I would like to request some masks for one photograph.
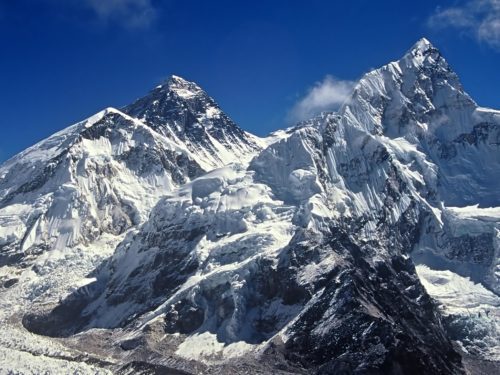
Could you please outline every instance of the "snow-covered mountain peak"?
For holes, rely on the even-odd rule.
[[[352,95],[338,113],[340,117],[339,132],[348,132],[353,129],[394,140],[403,139],[425,153],[438,167],[438,185],[443,194],[442,198],[447,205],[468,205],[478,203],[482,206],[497,204],[499,195],[494,192],[499,180],[498,167],[499,163],[497,142],[499,129],[495,112],[480,108],[463,89],[458,77],[438,50],[425,39],[421,39],[400,59],[368,73],[361,79],[355,87]]]
[[[189,99],[193,97],[198,95],[203,96],[208,96],[196,83],[186,80],[179,76],[171,75],[165,84],[159,86],[160,90],[164,91],[167,96],[171,92],[184,99]]]
[[[413,71],[416,75],[423,73],[430,75],[436,75],[444,80],[448,80],[450,84],[454,86],[458,91],[462,91],[461,85],[455,72],[451,68],[446,60],[438,49],[429,41],[425,38],[422,38],[414,44],[412,48],[398,61],[396,63],[404,73],[406,71]]]
[[[339,112],[326,112],[261,140],[238,127],[199,85],[174,75],[140,99],[121,110],[109,108],[46,139],[0,166],[0,327],[0,369],[6,346],[9,358],[20,353],[47,353],[46,357],[62,358],[61,353],[38,349],[45,343],[58,342],[73,353],[90,353],[87,361],[115,369],[165,365],[190,373],[275,373],[278,367],[285,373],[403,373],[462,374],[461,359],[446,335],[445,326],[471,355],[478,350],[491,358],[498,358],[497,328],[500,264],[498,260],[500,224],[498,185],[500,178],[500,112],[477,107],[460,86],[458,78],[436,48],[424,37],[399,59],[363,76]],[[455,305],[444,321],[418,279],[413,262],[420,264],[419,272],[429,293]],[[464,298],[455,298],[460,287],[468,290]],[[57,336],[53,341],[40,335]],[[25,328],[39,335],[27,335]]]
[[[195,83],[186,80],[178,76],[173,75],[165,84],[158,86],[148,94],[122,109],[127,114],[142,121],[158,132],[179,144],[184,144],[187,149],[193,153],[198,155],[200,160],[206,161],[203,167],[207,170],[224,165],[232,161],[248,162],[256,151],[260,149],[258,138],[250,135],[237,126],[221,109],[215,101],[201,88]]]
[[[429,48],[433,48],[433,47],[432,43],[427,39],[428,38],[422,37],[412,46],[411,50],[425,50]]]
[[[448,63],[438,50],[424,37],[416,43],[402,58],[372,71],[363,76],[355,87],[352,96],[338,113],[342,115],[346,115],[355,126],[371,133],[384,134],[393,138],[403,136],[409,139],[418,138],[424,134],[431,134],[441,139],[451,140],[460,135],[471,131],[475,122],[471,117],[477,106],[464,90],[457,75],[450,67]]]
[[[194,83],[188,81],[182,77],[178,76],[179,75],[172,74],[168,80],[169,83],[181,85],[185,85],[194,84]]]
[[[417,67],[426,64],[434,64],[440,60],[440,57],[443,61],[448,69],[448,66],[446,62],[442,57],[440,52],[429,40],[425,38],[421,38],[410,48],[398,62],[399,64],[402,61],[411,61],[413,65]]]
[[[415,56],[420,55],[424,55],[430,51],[434,50],[438,51],[437,50],[434,46],[429,40],[424,37],[420,39],[410,48],[410,50],[406,53]]]
[[[161,84],[157,86],[146,95],[138,99],[133,103],[125,107],[123,111],[137,118],[151,119],[155,116],[164,121],[168,121],[171,115],[175,110],[179,110],[183,111],[188,110],[194,114],[206,111],[209,106],[216,108],[220,111],[214,100],[198,85],[179,76],[171,75],[168,79]],[[199,103],[203,101],[205,105]]]

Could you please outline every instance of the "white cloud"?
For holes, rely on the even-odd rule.
[[[156,16],[156,12],[150,0],[84,0],[84,5],[94,11],[101,21],[107,22],[111,20],[115,22],[119,22],[128,27],[135,28],[148,26],[153,21]]]
[[[480,42],[485,43],[491,47],[500,50],[500,0],[470,0],[459,5],[445,8],[438,7],[428,20],[428,24],[431,28],[438,29],[452,28],[460,30],[473,37]]]
[[[306,95],[295,104],[288,114],[288,119],[295,122],[308,119],[318,114],[323,111],[334,110],[338,109],[346,100],[350,94],[355,82],[343,80],[339,80],[332,76],[328,75],[322,81],[316,82],[314,86],[309,89]]]

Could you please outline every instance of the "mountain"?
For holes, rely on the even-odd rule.
[[[123,108],[125,113],[146,123],[156,131],[188,149],[203,165],[205,169],[212,169],[236,160],[248,161],[258,149],[259,138],[247,133],[237,126],[199,86],[180,77],[174,75],[165,83],[158,86],[146,96]]]
[[[500,197],[496,192],[500,175],[498,152],[500,136],[499,122],[500,112],[479,107],[464,91],[457,76],[437,49],[425,39],[421,39],[401,60],[389,64],[368,74],[362,78],[355,88],[353,96],[340,111],[343,121],[349,122],[368,132],[394,139],[403,139],[416,146],[437,168],[437,189],[444,204],[448,206],[460,206],[478,204],[484,207],[499,206]]]
[[[8,226],[1,251],[4,267],[3,315],[9,338],[0,342],[5,358],[20,358],[10,367],[19,369],[21,359],[36,353],[44,359],[29,366],[63,366],[80,371],[211,373],[269,373],[446,374],[479,373],[479,367],[498,368],[500,297],[499,239],[500,228],[499,197],[495,190],[500,181],[499,112],[479,107],[462,89],[458,78],[436,48],[424,38],[416,43],[401,59],[364,75],[339,111],[324,114],[262,140],[239,129],[197,85],[175,76],[123,110],[109,110],[50,138],[1,166],[3,217]],[[35,228],[17,209],[21,201],[31,213],[45,193],[49,208]],[[63,212],[55,203],[59,193],[71,204],[72,221],[55,220],[50,212]],[[95,169],[72,168],[52,160],[63,151]],[[131,160],[122,151],[132,138],[141,151]],[[84,230],[90,222],[100,223],[100,235],[92,237]],[[68,173],[75,194],[58,192]],[[101,202],[94,211],[76,201],[85,193],[85,201]],[[30,165],[43,172],[39,178],[29,174]],[[24,256],[27,237],[31,256]],[[100,165],[95,155],[101,155],[108,150]],[[93,133],[91,144],[87,143],[86,132]],[[98,125],[111,112],[113,119]],[[101,184],[114,189],[109,195]],[[104,172],[109,164],[116,172]]]
[[[174,77],[162,87],[160,94],[157,89],[138,101],[152,101],[162,97],[174,99],[179,109],[158,114],[152,124],[130,116],[120,110],[108,108],[85,120],[57,133],[22,152],[0,166],[0,285],[4,285],[2,300],[5,316],[16,313],[37,298],[47,302],[75,288],[85,275],[110,254],[127,233],[143,223],[159,199],[177,186],[183,184],[215,167],[224,165],[231,154],[231,160],[247,160],[260,149],[258,138],[244,132],[220,111],[219,107],[197,85],[181,80],[185,86],[182,97],[177,95],[180,78]],[[204,105],[192,106],[189,112],[189,129],[177,131],[176,137],[164,130],[179,125],[180,111],[198,101],[204,100]],[[12,330],[8,335],[22,339],[24,333]],[[194,150],[191,146],[196,136],[200,137],[199,147]]]
[[[2,264],[27,258],[33,253],[91,243],[104,233],[118,235],[143,222],[158,199],[173,188],[231,160],[246,160],[258,151],[257,138],[246,133],[236,126],[198,86],[174,76],[166,83],[122,111],[109,108],[50,137],[9,160],[0,169],[0,206],[3,239],[0,243]],[[138,110],[148,103],[153,110]],[[140,115],[142,120],[129,116],[125,112]]]

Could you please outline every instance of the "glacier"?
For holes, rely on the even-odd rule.
[[[363,76],[338,111],[325,113],[262,139],[240,129],[198,85],[174,76],[122,110],[109,108],[42,141],[0,166],[0,265],[2,338],[0,342],[0,370],[31,373],[46,367],[50,372],[71,371],[86,373],[169,371],[180,373],[423,373],[448,374],[479,373],[479,368],[497,368],[500,357],[500,255],[500,149],[500,111],[479,107],[462,88],[460,80],[439,51],[424,37],[401,58]]]

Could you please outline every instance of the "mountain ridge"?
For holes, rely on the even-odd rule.
[[[75,267],[63,258],[54,265],[48,249],[23,262],[35,275],[24,273],[3,294],[13,307],[21,290],[28,293],[25,305],[17,307],[24,327],[37,334],[59,338],[67,347],[101,358],[97,346],[110,339],[118,348],[104,350],[118,365],[149,358],[155,366],[167,355],[173,368],[190,372],[249,366],[253,369],[287,369],[291,372],[422,373],[464,373],[461,357],[465,351],[479,358],[497,360],[499,301],[499,216],[494,209],[482,209],[480,205],[499,204],[493,188],[498,185],[498,113],[477,106],[463,90],[458,79],[437,49],[425,38],[418,41],[401,59],[365,75],[337,113],[326,113],[261,141],[238,128],[200,87],[176,76],[120,111],[111,110],[118,117],[99,127],[99,120],[84,131],[92,146],[100,150],[110,139],[112,163],[122,152],[122,131],[130,125],[133,138],[138,128],[177,151],[169,154],[154,147],[154,155],[165,155],[140,166],[151,147],[141,146],[138,158],[117,160],[115,166],[127,165],[133,176],[152,176],[159,171],[173,181],[167,188],[160,186],[139,221],[127,212],[128,222],[117,234],[106,232],[86,245],[107,239],[109,250],[97,256],[76,252],[64,243],[63,251],[94,259],[82,267],[92,273],[69,289],[46,282],[61,266]],[[475,319],[453,304],[461,295],[443,296],[440,285],[453,286],[457,281],[475,290],[490,289],[466,301],[479,318]],[[7,274],[0,274],[10,284],[19,258],[6,263]],[[2,241],[0,251],[7,255],[16,242]],[[456,188],[448,181],[458,175],[464,183]],[[8,328],[14,337],[24,337],[22,329]],[[430,290],[441,302],[440,309],[429,296]],[[95,167],[91,170],[106,179],[110,177]],[[487,159],[492,164],[486,169],[477,168]],[[105,172],[106,157],[102,164],[91,158]],[[37,287],[36,299],[28,296]],[[483,343],[477,339],[487,330]]]

